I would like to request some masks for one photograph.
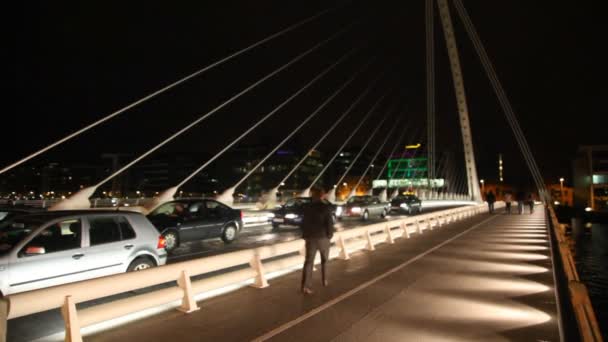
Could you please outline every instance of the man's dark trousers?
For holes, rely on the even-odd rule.
[[[312,288],[312,277],[314,261],[317,251],[319,251],[321,256],[322,281],[325,285],[326,277],[326,262],[329,258],[330,240],[329,238],[310,238],[305,240],[305,246],[306,250],[304,268],[303,266],[302,288]]]

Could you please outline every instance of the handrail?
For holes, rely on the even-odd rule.
[[[586,286],[580,280],[570,248],[565,234],[565,230],[559,223],[553,207],[548,204],[548,209],[552,228],[558,242],[558,249],[561,259],[563,269],[568,281],[568,286],[570,298],[577,323],[580,337],[583,342],[599,342],[603,341],[595,313],[590,300]]]
[[[267,273],[289,269],[302,263],[304,259],[304,240],[298,240],[206,257],[136,272],[119,274],[10,295],[5,298],[8,302],[8,313],[0,318],[5,324],[6,320],[33,314],[52,309],[60,308],[64,319],[66,335],[66,341],[82,341],[80,329],[84,327],[150,308],[181,300],[180,311],[191,312],[199,309],[195,300],[196,295],[212,290],[253,280],[253,286],[260,288],[268,286]],[[330,253],[330,258],[349,259],[349,254],[360,249],[374,250],[377,243],[393,243],[396,238],[410,238],[411,233],[421,233],[425,230],[437,228],[449,222],[457,221],[487,211],[487,207],[481,204],[439,211],[386,222],[382,222],[334,233],[333,244]],[[76,304],[157,285],[164,284],[175,280],[178,285],[77,310]],[[237,270],[193,281],[191,277],[231,268],[238,268]],[[3,338],[6,332],[1,332]]]

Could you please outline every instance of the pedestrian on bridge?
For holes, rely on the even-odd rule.
[[[506,192],[504,195],[503,199],[505,203],[505,211],[507,214],[511,214],[511,205],[512,199],[513,201],[512,195],[510,192]]]
[[[311,203],[306,204],[303,209],[303,215],[301,227],[302,231],[302,236],[305,241],[305,260],[303,268],[301,291],[305,294],[312,294],[312,275],[314,262],[317,252],[320,251],[321,261],[321,270],[323,287],[328,285],[326,270],[326,263],[329,257],[330,241],[333,236],[334,230],[331,207],[322,201],[324,194],[322,190],[314,187],[310,192],[312,199]]]
[[[518,212],[521,216],[524,212],[524,208],[525,194],[523,191],[519,191],[516,196],[516,198],[518,206]]]
[[[496,200],[496,196],[494,195],[493,191],[490,190],[486,195],[486,200],[488,204],[490,214],[494,213],[494,204]]]
[[[528,195],[527,202],[530,210],[530,214],[533,214],[534,210],[535,201],[531,193]]]

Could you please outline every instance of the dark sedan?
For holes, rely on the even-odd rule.
[[[419,213],[422,211],[422,207],[421,200],[414,195],[407,194],[409,195],[400,195],[396,197],[391,200],[391,209],[396,212],[406,213],[410,215],[415,213]]]
[[[303,207],[312,201],[311,197],[297,197],[289,200],[283,205],[279,208],[273,211],[274,217],[272,220],[272,225],[274,230],[278,230],[281,225],[287,225],[298,226],[301,224],[302,220]],[[327,201],[324,200],[324,202],[332,207],[332,214],[335,223],[336,217],[335,213],[336,211],[336,206]]]
[[[227,244],[233,242],[243,227],[242,214],[241,210],[233,209],[217,201],[210,199],[190,199],[186,200],[176,200],[165,203],[154,210],[146,216],[152,223],[163,235],[166,241],[166,248],[169,252],[179,246],[182,242],[215,238],[220,238]]]

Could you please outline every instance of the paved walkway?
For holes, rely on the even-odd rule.
[[[261,340],[290,341],[559,341],[556,304],[548,238],[544,212],[539,208],[533,215],[483,215],[400,240],[393,245],[378,245],[375,252],[363,251],[353,255],[349,261],[333,260],[330,264],[330,287],[322,288],[316,271],[316,293],[309,297],[298,293],[300,274],[296,272],[273,280],[270,287],[263,289],[246,288],[199,303],[201,310],[188,315],[172,311],[86,338],[86,341],[240,341]]]

